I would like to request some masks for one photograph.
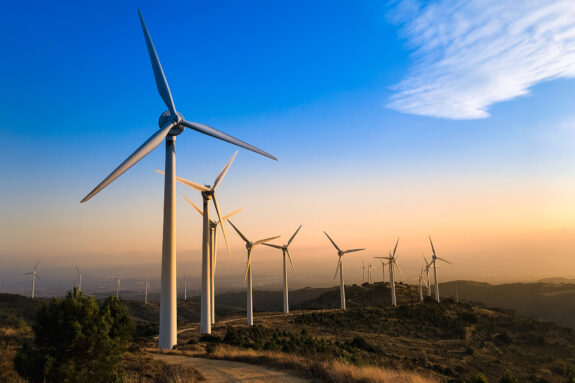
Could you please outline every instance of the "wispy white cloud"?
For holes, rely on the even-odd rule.
[[[489,117],[488,109],[490,105],[529,93],[529,88],[542,81],[554,79],[575,77],[575,0],[521,0],[513,1],[491,0],[436,0],[422,4],[414,0],[399,0],[388,15],[399,25],[401,35],[414,50],[412,66],[403,80],[394,87],[395,92],[387,107],[407,113],[453,119],[472,119]]]

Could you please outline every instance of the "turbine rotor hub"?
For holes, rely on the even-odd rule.
[[[173,116],[169,111],[165,111],[160,116],[158,121],[160,129],[163,125],[173,122],[177,124],[169,130],[168,136],[176,136],[183,132],[185,128],[184,126],[180,124],[183,119],[183,115],[181,115],[178,111],[176,116]]]

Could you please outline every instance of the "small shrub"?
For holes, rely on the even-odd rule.
[[[469,383],[489,383],[489,381],[487,377],[481,373],[478,373],[470,379]]]
[[[511,371],[507,370],[506,370],[499,382],[502,383],[518,383],[518,381],[517,379]]]

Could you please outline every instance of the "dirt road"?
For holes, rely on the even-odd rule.
[[[192,367],[201,373],[205,377],[206,382],[229,383],[243,382],[260,383],[272,383],[276,382],[295,383],[308,383],[312,380],[307,380],[290,374],[289,372],[276,370],[254,365],[239,362],[198,358],[181,355],[157,354],[150,354],[155,359],[160,360],[169,364],[179,364]]]

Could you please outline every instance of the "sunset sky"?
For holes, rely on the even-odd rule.
[[[496,0],[378,1],[297,1],[283,2],[257,1],[181,2],[12,2],[0,14],[0,42],[4,53],[0,62],[0,289],[23,292],[29,283],[23,275],[39,260],[40,290],[73,283],[75,263],[84,270],[94,290],[120,272],[132,285],[148,275],[159,288],[162,228],[163,180],[153,169],[164,169],[164,150],[162,145],[86,204],[79,201],[158,128],[157,119],[166,108],[158,95],[137,14],[139,7],[146,21],[179,111],[189,120],[205,123],[278,156],[278,163],[242,149],[217,192],[224,213],[244,208],[232,221],[252,240],[279,235],[283,244],[301,223],[303,228],[291,247],[298,276],[289,281],[294,287],[335,285],[336,252],[321,231],[326,230],[342,248],[368,248],[343,259],[346,283],[361,283],[361,263],[386,254],[399,236],[398,260],[407,282],[416,283],[423,254],[430,256],[428,235],[432,236],[438,254],[454,263],[440,266],[440,280],[472,279],[491,282],[530,281],[548,277],[575,277],[575,3],[571,0],[501,2]],[[237,148],[231,145],[189,130],[177,137],[177,175],[209,185]],[[201,219],[180,195],[185,194],[199,205],[200,193],[178,184],[177,234],[179,278],[186,274],[195,290],[200,286]],[[244,245],[228,225],[232,258],[220,247],[216,288],[241,289],[246,257]],[[253,267],[255,288],[281,286],[281,252],[266,248],[256,248]],[[381,268],[377,262],[375,280],[381,279]]]

